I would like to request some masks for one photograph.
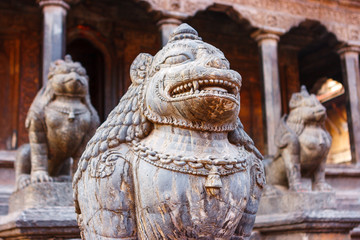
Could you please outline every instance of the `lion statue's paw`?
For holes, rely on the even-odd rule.
[[[45,182],[52,182],[53,180],[53,178],[49,176],[47,171],[34,171],[33,173],[32,171],[31,177],[31,181],[32,183]]]
[[[301,183],[292,184],[289,189],[290,191],[301,192],[305,192],[310,190],[300,182]]]
[[[31,179],[29,174],[21,174],[18,178],[17,183],[18,189],[22,189],[29,185],[31,183]]]
[[[333,189],[330,185],[325,182],[318,182],[320,183],[315,183],[314,188],[315,191],[319,191],[326,192],[333,191]]]

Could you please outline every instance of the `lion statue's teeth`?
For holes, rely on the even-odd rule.
[[[195,94],[202,94],[206,93],[219,94],[227,94],[236,96],[238,92],[238,86],[226,80],[218,79],[211,79],[207,80],[195,80],[191,82],[189,82],[176,86],[171,92],[170,96],[175,98]]]
[[[204,87],[203,90],[218,91],[223,92],[227,92],[227,90],[223,88],[219,87]]]

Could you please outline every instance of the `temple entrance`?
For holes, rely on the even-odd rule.
[[[71,55],[73,60],[81,63],[86,70],[89,77],[89,89],[90,93],[91,101],[93,105],[97,111],[101,122],[103,122],[105,118],[105,109],[104,92],[105,86],[104,61],[104,57],[101,51],[96,48],[92,43],[85,39],[76,39],[69,43],[67,47],[67,54]]]
[[[351,162],[350,143],[346,109],[346,94],[343,85],[340,59],[339,55],[336,51],[340,43],[333,34],[326,29],[321,23],[314,21],[304,21],[298,26],[293,28],[287,33],[281,37],[279,48],[280,64],[279,62],[282,90],[282,100],[284,113],[289,112],[288,103],[292,93],[297,92],[301,85],[305,85],[310,93],[315,94],[319,100],[326,108],[328,117],[325,124],[327,129],[332,137],[333,142],[328,156],[327,163],[347,163]]]

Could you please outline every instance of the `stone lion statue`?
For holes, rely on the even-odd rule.
[[[51,64],[49,71],[47,84],[39,91],[32,104],[27,115],[25,125],[29,132],[29,144],[22,145],[18,150],[15,163],[16,179],[16,189],[24,188],[32,182],[44,182],[56,180],[66,180],[70,181],[71,159],[72,157],[75,166],[85,148],[86,144],[93,135],[99,124],[99,119],[96,111],[91,104],[88,88],[88,77],[85,70],[80,63],[72,61],[71,57],[67,55],[64,60],[57,60]],[[73,172],[77,169],[73,167]]]
[[[290,190],[299,191],[305,190],[301,183],[301,177],[311,178],[313,182],[313,189],[319,191],[328,191],[332,189],[325,181],[325,166],[326,160],[332,141],[331,137],[325,128],[324,124],[326,117],[326,109],[318,100],[315,95],[308,93],[305,86],[301,86],[301,92],[293,94],[289,103],[290,113],[282,118],[275,136],[275,143],[278,147],[278,154],[274,159],[266,168],[266,172],[267,182],[272,185],[281,185],[288,186]]]
[[[186,24],[182,24],[172,34],[167,45],[154,56],[142,53],[133,62],[130,70],[132,85],[89,142],[81,158],[73,183],[76,210],[82,238],[88,239],[229,239],[235,235],[248,240],[252,229],[259,200],[265,181],[261,155],[245,132],[239,119],[241,75],[230,69],[229,63],[220,50],[202,41],[195,30]]]

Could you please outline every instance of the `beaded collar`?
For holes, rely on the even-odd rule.
[[[157,152],[137,141],[132,142],[133,147],[133,151],[143,160],[155,166],[159,167],[173,171],[190,174],[197,175],[208,176],[210,171],[215,167],[217,168],[220,176],[229,175],[241,171],[245,171],[247,168],[248,162],[246,161],[247,155],[244,151],[238,148],[238,155],[231,159],[228,157],[221,158],[221,159],[210,156],[204,159],[199,159],[196,157],[184,157],[180,155],[176,156],[172,156],[168,154],[162,154]]]

